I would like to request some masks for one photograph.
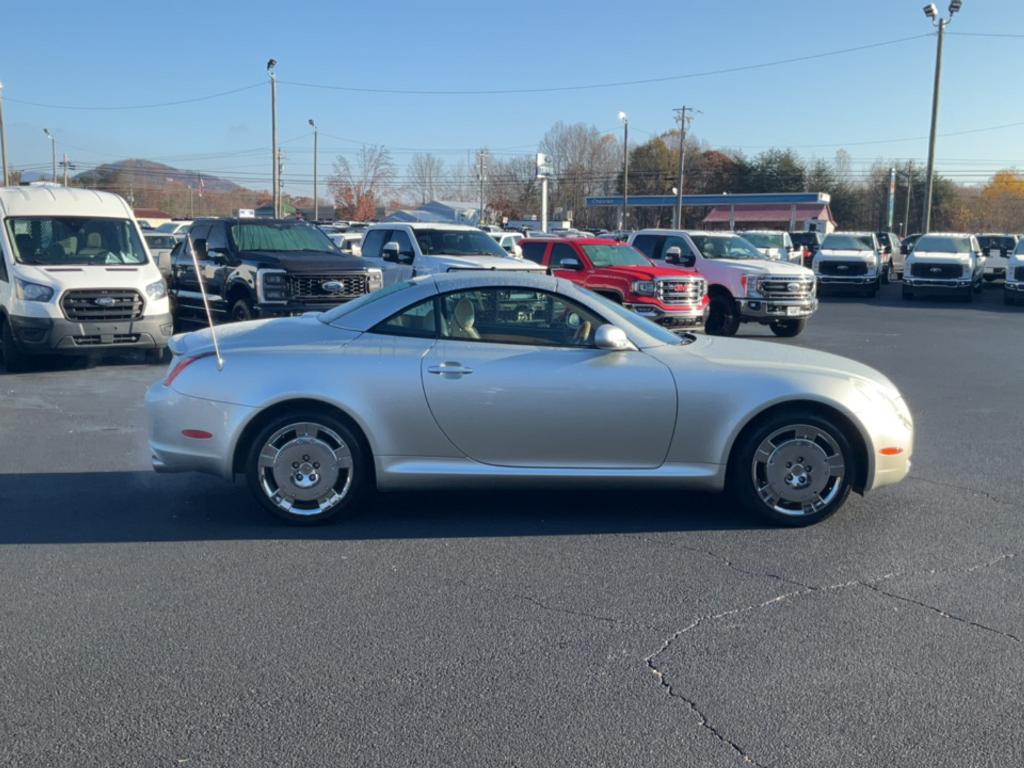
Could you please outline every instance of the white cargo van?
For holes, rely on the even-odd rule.
[[[0,344],[7,371],[23,369],[30,355],[58,353],[83,354],[113,349],[140,348],[155,362],[161,358],[173,328],[165,282],[148,251],[130,207],[121,197],[110,193],[48,185],[0,187]]]

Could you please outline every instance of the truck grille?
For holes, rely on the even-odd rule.
[[[820,260],[817,264],[817,270],[819,274],[824,275],[841,277],[850,276],[862,276],[867,274],[868,270],[868,264],[861,260],[837,261]]]
[[[761,294],[767,299],[807,299],[813,297],[815,286],[814,278],[796,278],[792,279],[780,278],[761,279],[759,284]]]
[[[911,265],[911,275],[916,278],[933,279],[956,279],[962,276],[962,267],[958,264],[938,264],[922,263],[918,262]]]
[[[706,281],[702,278],[663,278],[657,280],[658,299],[663,303],[670,305],[693,304],[699,303],[706,293]]]
[[[93,322],[100,321],[122,321],[139,319],[143,316],[144,302],[140,292],[133,290],[104,289],[88,290],[68,290],[61,299],[61,306],[65,316],[68,320]]]
[[[288,276],[288,286],[290,299],[296,302],[311,304],[319,303],[328,304],[337,304],[360,296],[368,292],[368,275],[363,272],[332,275],[297,275],[293,274]],[[323,285],[332,282],[341,283],[342,291],[332,292],[325,289]]]
[[[1024,280],[1024,267],[1016,267],[1014,273],[1014,280],[1019,282]]]

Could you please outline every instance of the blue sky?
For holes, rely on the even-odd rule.
[[[0,63],[12,166],[45,166],[50,162],[46,126],[80,167],[127,157],[143,157],[235,178],[252,187],[269,187],[269,89],[265,85],[207,101],[168,108],[92,111],[30,106],[25,101],[68,106],[120,106],[180,100],[266,82],[265,62],[278,59],[280,136],[287,155],[285,178],[289,192],[308,193],[312,151],[307,119],[320,123],[322,176],[338,153],[350,153],[363,141],[388,145],[401,165],[416,147],[434,149],[451,163],[483,145],[502,155],[534,152],[539,138],[556,121],[592,123],[602,130],[619,131],[618,110],[630,114],[631,138],[640,141],[672,126],[672,107],[691,103],[702,110],[692,129],[705,142],[754,154],[769,146],[794,147],[805,156],[830,157],[843,146],[860,166],[879,158],[924,159],[928,129],[935,46],[933,37],[838,56],[735,73],[623,87],[522,95],[406,95],[361,93],[299,87],[292,82],[389,89],[466,90],[550,87],[654,78],[754,64],[920,35],[932,31],[917,0],[682,0],[616,4],[587,2],[448,3],[220,2],[145,3],[51,0],[47,3],[10,3],[5,7]],[[1019,34],[1021,38],[951,35],[947,38],[940,134],[1024,122],[1018,74],[1024,42],[1024,4],[1018,0],[967,0],[949,32]],[[1024,167],[1023,126],[940,138],[938,168],[961,180],[974,180],[1002,166]]]

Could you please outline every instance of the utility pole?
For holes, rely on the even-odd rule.
[[[622,217],[622,224],[621,229],[626,231],[628,218],[628,184],[629,162],[628,133],[628,116],[625,112],[619,111],[618,118],[623,122],[624,128],[624,150],[623,173],[623,194]]]
[[[674,110],[680,125],[680,134],[679,151],[680,157],[676,207],[674,219],[675,227],[680,229],[684,227],[683,204],[685,169],[685,140],[690,114],[700,111],[685,105]]]
[[[486,180],[486,173],[485,168],[487,152],[481,149],[478,153],[478,167],[477,171],[479,187],[479,199],[480,203],[479,212],[479,224],[484,224],[485,203],[484,184]]]
[[[57,182],[55,136],[50,132],[48,128],[44,128],[43,131],[45,135],[49,138],[51,145],[52,178],[52,183],[56,184]]]
[[[953,17],[962,7],[962,0],[951,0],[949,7],[949,18],[938,17],[938,12],[934,2],[924,7],[924,12],[937,28],[937,44],[930,134],[922,232],[927,234],[930,230],[934,179],[934,167],[941,80],[942,59],[945,29],[950,24]]]
[[[269,76],[271,88],[272,148],[272,201],[274,218],[280,218],[280,192],[279,159],[277,123],[276,88],[276,76],[275,72],[276,60],[272,58],[267,61],[267,71]]]
[[[66,152],[63,155],[63,159],[62,163],[63,169],[63,186],[68,188],[69,184],[69,174],[70,164],[68,156]]]
[[[317,166],[318,156],[318,128],[313,119],[309,119],[308,123],[313,129],[313,135],[314,139],[313,146],[313,189],[314,211],[314,221],[319,221],[318,195]]]
[[[904,230],[901,236],[906,237],[909,233],[909,222],[913,184],[913,163],[908,160],[906,175],[907,184],[905,205]]]
[[[552,172],[551,160],[549,156],[543,153],[538,153],[536,163],[536,175],[541,181],[541,232],[548,233],[548,186],[549,178]]]
[[[277,185],[276,189],[277,199],[277,206],[275,214],[275,218],[284,218],[284,205],[282,193],[283,159],[283,151],[278,147],[277,154]]]
[[[0,81],[0,162],[2,162],[2,182],[3,186],[9,186],[9,175],[6,142],[6,134],[3,109],[3,85]]]
[[[891,166],[890,173],[889,194],[888,198],[887,217],[887,231],[892,231],[894,223],[895,193],[896,195],[896,168]]]

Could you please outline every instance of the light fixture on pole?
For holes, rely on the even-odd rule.
[[[314,221],[319,221],[318,196],[318,181],[317,177],[318,163],[318,128],[314,120],[310,118],[307,123],[313,128],[313,135],[314,139],[313,146],[313,190],[314,212]]]
[[[7,154],[6,143],[6,133],[3,112],[3,84],[0,82],[0,163],[2,163],[2,177],[0,177],[3,186],[9,186],[9,178]]]
[[[930,133],[923,217],[922,218],[922,230],[925,234],[930,231],[934,178],[934,167],[940,94],[942,60],[945,30],[951,21],[953,16],[961,10],[963,5],[962,0],[951,0],[948,10],[949,14],[948,18],[941,18],[937,7],[933,2],[923,7],[924,13],[937,29],[937,45]]]
[[[280,181],[278,173],[279,167],[276,98],[276,80],[275,69],[277,62],[272,58],[267,61],[266,67],[271,86],[272,138],[272,201],[274,218],[280,218],[280,206],[279,193]]]
[[[56,158],[55,139],[54,135],[50,132],[48,128],[43,129],[44,134],[48,137],[51,143],[52,178],[54,185],[57,181]]]
[[[622,217],[622,230],[627,230],[628,202],[628,184],[629,162],[628,133],[628,115],[623,111],[618,112],[618,119],[623,122],[624,130],[624,151],[623,174],[623,194]]]

